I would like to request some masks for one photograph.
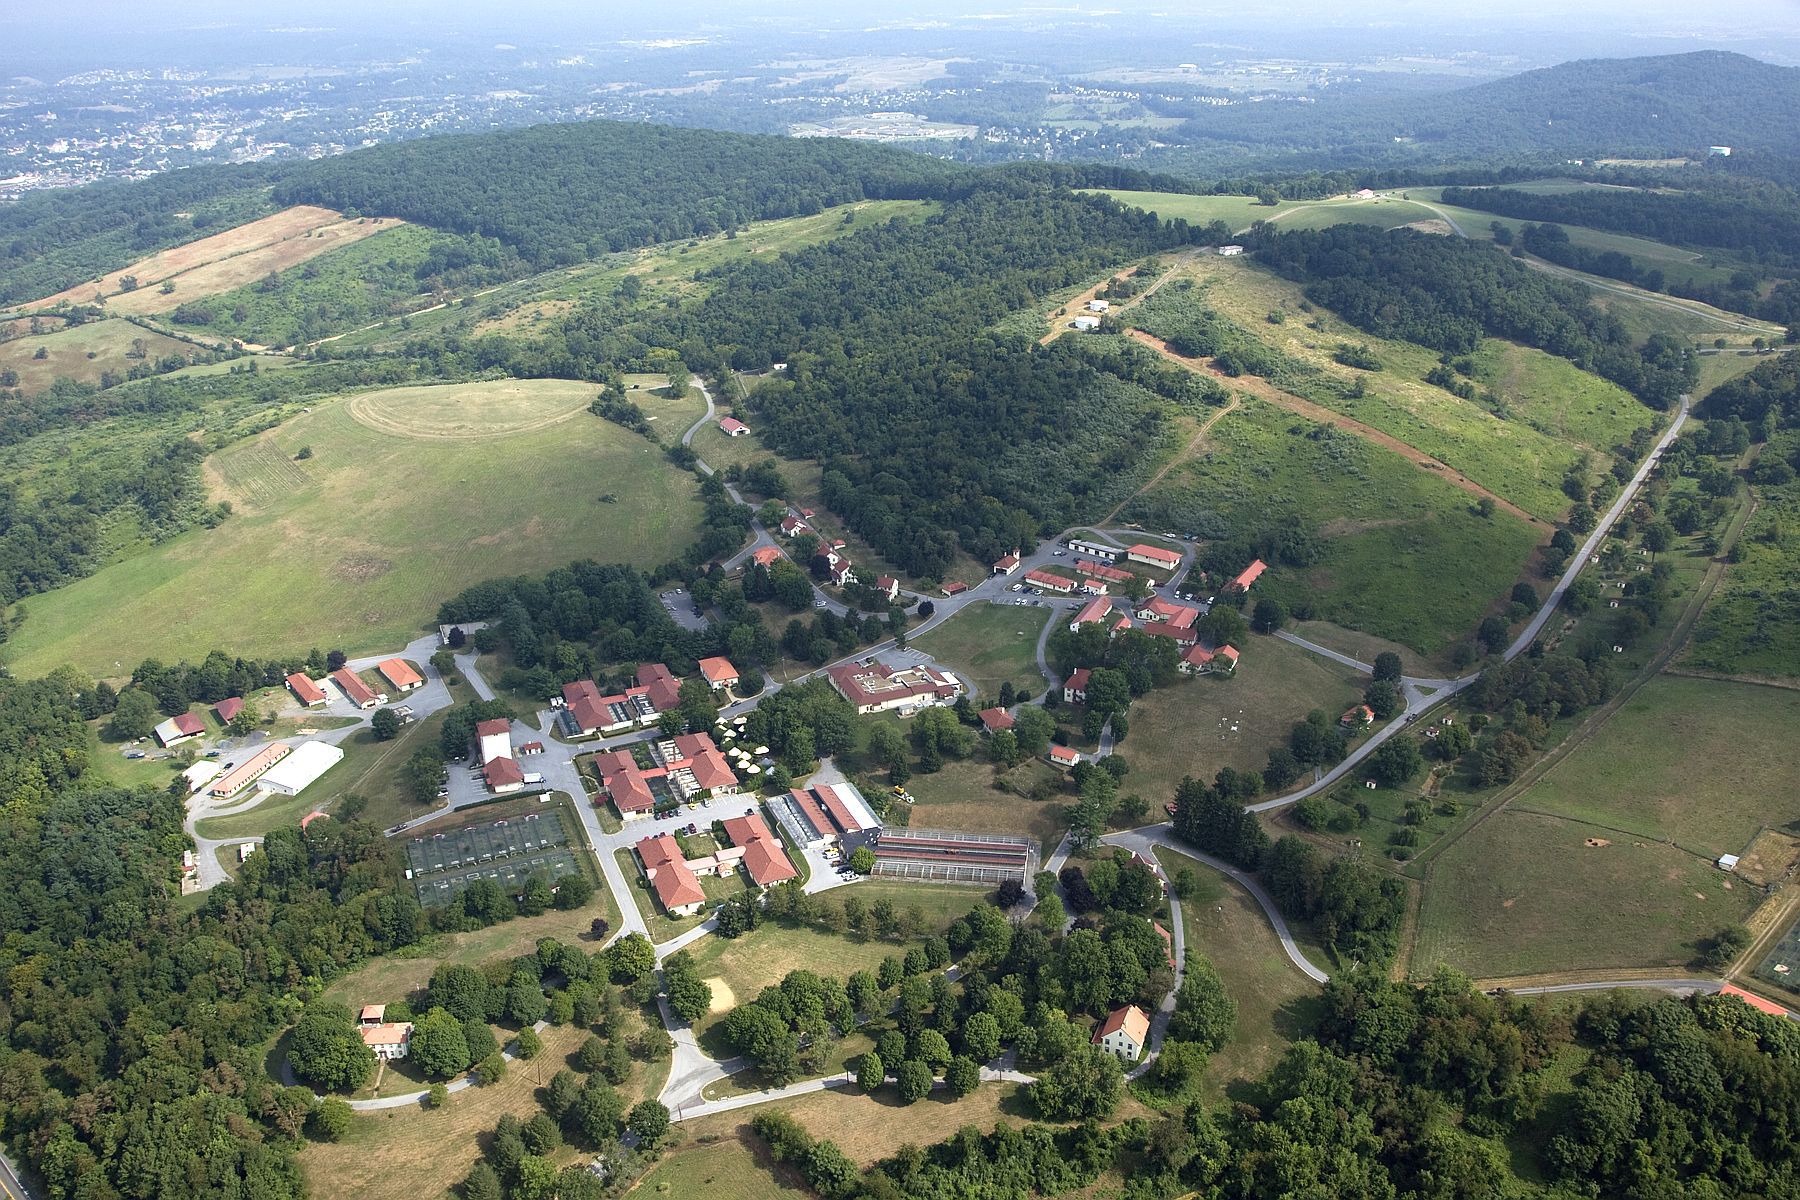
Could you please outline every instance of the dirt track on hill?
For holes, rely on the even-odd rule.
[[[1101,520],[1100,525],[1110,525],[1130,503],[1162,481],[1173,468],[1191,459],[1213,427],[1226,415],[1240,406],[1238,398],[1234,394],[1226,406],[1216,411],[1205,420],[1184,448],[1174,456],[1147,481],[1123,500]]]
[[[1262,400],[1318,423],[1336,426],[1392,451],[1423,469],[1433,472],[1471,495],[1490,499],[1499,508],[1539,528],[1548,529],[1548,524],[1451,467],[1393,436],[1340,413],[1282,390],[1265,379],[1249,375],[1233,377],[1218,371],[1206,360],[1187,357],[1176,352],[1164,341],[1138,329],[1130,329],[1128,336],[1156,350],[1166,358],[1196,372],[1207,374]]]

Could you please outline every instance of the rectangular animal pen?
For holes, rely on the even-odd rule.
[[[550,880],[579,870],[573,855],[565,849],[571,838],[561,809],[551,813],[531,813],[505,820],[467,825],[410,841],[405,847],[417,897],[426,906],[448,904],[476,879],[488,878],[509,889],[519,886],[535,872]]]
[[[885,877],[983,885],[999,884],[1009,879],[1026,882],[1036,870],[1037,846],[1032,839],[1008,835],[910,828],[885,830],[873,846],[877,858],[873,874]]]

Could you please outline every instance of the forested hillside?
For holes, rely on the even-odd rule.
[[[364,215],[398,216],[444,230],[497,238],[539,266],[577,262],[612,251],[731,230],[752,221],[817,212],[826,207],[867,198],[937,198],[954,194],[967,170],[901,151],[838,140],[805,141],[702,130],[596,121],[474,136],[394,143],[300,166],[274,190],[282,204],[310,203]]]
[[[1405,230],[1385,232],[1371,226],[1343,225],[1324,230],[1261,234],[1254,240],[1258,258],[1286,276],[1306,284],[1308,297],[1374,334],[1415,342],[1452,355],[1472,352],[1484,334],[1520,342],[1567,358],[1628,389],[1653,408],[1669,410],[1691,384],[1694,368],[1676,342],[1656,336],[1639,350],[1618,320],[1594,306],[1586,286],[1533,271],[1485,244]]]

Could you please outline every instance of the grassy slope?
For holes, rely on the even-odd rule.
[[[545,429],[488,439],[441,440],[380,433],[353,419],[347,402],[324,404],[256,441],[232,448],[209,461],[221,493],[231,495],[238,513],[216,529],[191,532],[28,604],[29,619],[10,642],[14,669],[30,675],[66,662],[104,673],[119,661],[201,654],[218,645],[266,655],[331,643],[352,653],[403,642],[430,619],[439,601],[472,583],[498,575],[538,570],[588,555],[649,565],[691,538],[697,516],[689,477],[667,466],[656,446],[585,413]],[[592,385],[546,381],[407,390],[381,407],[396,412],[460,396],[474,420],[485,410],[508,419],[580,405]],[[692,418],[693,401],[668,402],[672,424]],[[305,445],[315,453],[303,463],[292,458]]]
[[[1342,197],[1321,201],[1282,201],[1273,207],[1261,205],[1251,196],[1196,195],[1111,189],[1103,192],[1124,204],[1145,209],[1165,220],[1182,219],[1201,226],[1217,219],[1226,222],[1234,231],[1246,229],[1254,222],[1275,220],[1279,228],[1320,228],[1345,222],[1364,223],[1391,227],[1434,218],[1434,214],[1422,206],[1398,200],[1362,201]]]
[[[1361,375],[1368,395],[1352,399],[1325,385],[1309,391],[1306,397],[1391,435],[1453,467],[1542,519],[1557,520],[1570,505],[1558,486],[1569,465],[1586,448],[1604,468],[1609,450],[1638,426],[1651,424],[1655,416],[1621,389],[1542,352],[1491,341],[1485,343],[1477,373],[1515,419],[1502,419],[1482,406],[1422,381],[1440,356],[1420,346],[1374,338],[1327,313],[1300,309],[1305,299],[1299,286],[1237,260],[1204,260],[1198,271],[1211,282],[1206,301],[1249,331],[1290,356],[1317,367],[1328,378],[1347,382]],[[1361,372],[1337,364],[1331,356],[1342,342],[1369,346],[1384,365],[1380,372]],[[1287,316],[1280,325],[1268,323],[1267,314],[1279,311]]]
[[[186,343],[151,332],[122,319],[105,319],[37,336],[28,334],[0,344],[0,371],[13,370],[19,375],[19,388],[29,395],[44,391],[55,378],[66,378],[82,384],[99,385],[103,370],[123,375],[140,361],[128,357],[135,339],[143,339],[149,361],[177,354],[185,356],[196,349]],[[47,352],[44,360],[34,357],[40,347]]]
[[[1644,686],[1604,728],[1513,805],[1628,830],[1643,838],[1668,839],[1707,857],[1740,852],[1762,825],[1782,825],[1794,817],[1790,794],[1792,780],[1800,777],[1800,692],[1703,679],[1662,676]]]
[[[1761,679],[1792,679],[1800,675],[1800,628],[1794,620],[1800,586],[1800,480],[1777,486],[1756,486],[1757,508],[1739,542],[1741,560],[1728,567],[1724,583],[1709,603],[1682,661],[1686,666]],[[1800,442],[1792,435],[1785,435],[1759,452],[1764,459],[1774,459]]]
[[[979,703],[992,704],[1003,682],[1009,682],[1033,695],[1047,685],[1036,666],[1036,645],[1039,634],[1053,614],[1040,607],[990,604],[972,607],[919,638],[914,644],[975,682]]]
[[[1474,515],[1465,492],[1348,433],[1307,437],[1311,424],[1252,399],[1213,428],[1208,452],[1176,467],[1152,492],[1134,502],[1128,512],[1155,527],[1201,527],[1218,521],[1247,532],[1272,523],[1295,522],[1322,534],[1321,561],[1308,568],[1277,568],[1258,587],[1290,603],[1310,600],[1325,619],[1408,645],[1429,656],[1440,652],[1474,628],[1494,597],[1503,595],[1518,577],[1537,537],[1531,525],[1500,512],[1488,521]]]

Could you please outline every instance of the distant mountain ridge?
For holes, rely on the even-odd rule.
[[[1231,160],[1272,166],[1308,167],[1495,162],[1501,160],[1704,154],[1712,144],[1782,156],[1800,154],[1800,71],[1725,51],[1699,51],[1651,57],[1577,60],[1447,92],[1298,103],[1273,102],[1216,109],[1184,124],[1178,132],[1184,142],[1152,158],[1159,168],[1205,170]]]

